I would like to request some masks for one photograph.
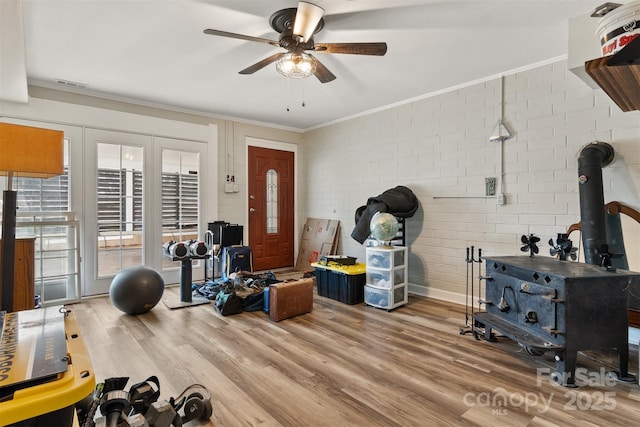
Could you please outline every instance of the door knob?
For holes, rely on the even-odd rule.
[[[256,209],[254,208],[250,208],[250,213],[252,213],[256,211]]]

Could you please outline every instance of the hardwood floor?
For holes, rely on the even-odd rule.
[[[408,305],[389,312],[358,304],[352,306],[315,295],[313,313],[274,323],[261,311],[225,317],[219,315],[211,304],[172,310],[160,303],[149,313],[137,316],[125,315],[112,306],[108,297],[91,298],[73,306],[89,352],[98,382],[113,376],[130,376],[127,387],[152,375],[160,379],[162,400],[177,395],[193,383],[204,384],[211,392],[214,415],[201,425],[226,426],[449,426],[456,425],[511,426],[634,425],[640,418],[640,388],[637,383],[608,383],[599,369],[612,370],[616,367],[614,352],[580,353],[578,363],[585,373],[580,389],[569,389],[551,384],[546,374],[537,377],[537,369],[553,368],[553,354],[536,357],[528,355],[519,345],[505,338],[493,343],[458,334],[464,322],[464,307],[427,298],[410,296]],[[629,370],[636,375],[638,370],[638,349],[632,346]],[[178,294],[178,288],[171,287],[165,292]]]

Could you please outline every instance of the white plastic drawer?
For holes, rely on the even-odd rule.
[[[406,286],[399,286],[394,289],[381,289],[368,286],[364,286],[364,298],[365,304],[387,309],[392,309],[407,302]]]
[[[366,266],[383,269],[390,269],[405,265],[405,248],[399,248],[395,249],[389,248],[384,249],[374,248],[367,248],[366,259]]]
[[[397,285],[405,283],[405,268],[401,267],[391,270],[380,269],[367,267],[366,274],[366,284],[379,287],[387,288],[391,288]]]

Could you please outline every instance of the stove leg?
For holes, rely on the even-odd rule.
[[[487,341],[491,342],[495,342],[497,341],[496,337],[492,332],[492,328],[485,325],[483,325],[484,331],[483,338]],[[480,339],[479,338],[476,333],[476,339]]]
[[[551,378],[554,382],[560,385],[571,388],[576,387],[575,382],[575,373],[577,358],[577,350],[567,350],[555,354],[556,365],[556,372],[552,373]]]
[[[619,372],[613,374],[617,377],[616,380],[623,382],[636,382],[636,377],[628,372],[628,366],[629,354],[628,343],[619,347],[618,350],[619,368]]]

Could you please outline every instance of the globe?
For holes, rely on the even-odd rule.
[[[370,222],[370,230],[372,237],[379,241],[384,242],[390,240],[397,235],[399,228],[399,224],[396,218],[392,214],[380,212],[377,212],[372,218]]]

